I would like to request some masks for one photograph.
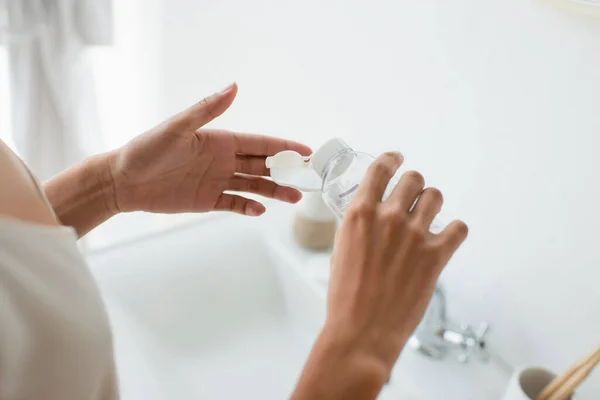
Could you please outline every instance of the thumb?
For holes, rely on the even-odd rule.
[[[205,125],[225,112],[229,108],[236,96],[238,88],[236,83],[232,83],[221,91],[213,94],[203,99],[192,106],[173,117],[172,122],[177,125],[181,124],[181,129],[198,129]]]

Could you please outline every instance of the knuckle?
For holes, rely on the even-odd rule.
[[[199,101],[199,105],[200,109],[204,111],[207,115],[214,119],[216,117],[213,113],[214,101],[212,96],[208,96],[210,97],[206,97]]]
[[[240,212],[244,210],[244,206],[240,200],[241,200],[239,197],[235,196],[231,198],[231,210]]]
[[[198,102],[198,105],[201,107],[207,107],[209,104],[209,99],[210,98],[206,97],[202,99]]]
[[[387,207],[381,211],[380,215],[382,220],[394,225],[398,225],[404,222],[405,213],[399,209],[394,207]]]
[[[374,174],[380,176],[387,175],[391,175],[392,173],[392,168],[389,163],[385,160],[381,159],[373,163],[372,168]]]
[[[424,249],[425,253],[429,255],[429,257],[433,260],[437,259],[439,256],[441,250],[441,246],[437,243],[433,242],[429,242],[425,244]]]
[[[248,182],[248,188],[250,192],[254,192],[255,193],[260,191],[261,187],[261,183],[259,180],[253,179],[249,179]]]
[[[413,221],[408,226],[408,234],[413,240],[418,241],[422,241],[425,239],[426,231],[421,223],[420,223]]]
[[[228,206],[227,208],[231,209],[229,210],[234,210],[235,208],[236,202],[236,198],[237,197],[233,196],[229,198],[228,202]]]
[[[281,187],[274,183],[266,183],[265,181],[265,192],[268,192],[272,198],[275,198],[278,191],[279,190],[283,190],[283,188],[279,189]]]
[[[356,202],[351,204],[348,209],[346,213],[347,217],[351,220],[355,220],[371,218],[373,217],[375,212],[375,208],[364,202]]]
[[[405,180],[406,179],[419,185],[419,186],[423,186],[425,181],[423,175],[417,171],[411,170],[404,173]]]
[[[265,155],[266,154],[270,154],[269,149],[269,142],[270,144],[269,138],[267,135],[261,134],[260,136],[260,140],[261,146],[264,150]]]

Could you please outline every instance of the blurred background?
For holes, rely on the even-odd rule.
[[[565,363],[597,344],[600,333],[600,277],[598,244],[600,163],[597,153],[600,142],[600,17],[574,11],[550,1],[497,0],[413,1],[300,0],[113,0],[111,8],[112,37],[105,43],[85,45],[83,53],[89,63],[90,79],[79,82],[94,91],[98,119],[88,119],[92,139],[85,130],[77,132],[84,155],[114,148],[173,114],[233,81],[238,81],[240,93],[230,110],[211,124],[222,128],[284,136],[316,147],[329,138],[340,136],[356,149],[375,154],[391,149],[403,151],[409,167],[421,170],[430,184],[439,187],[445,195],[444,218],[460,217],[470,225],[470,238],[443,277],[453,300],[462,307],[452,311],[461,319],[479,320],[493,316],[515,361],[525,361],[533,356],[542,365]],[[155,216],[131,214],[117,217],[91,235],[87,245],[100,247],[197,216]],[[0,47],[0,136],[19,152],[13,117],[22,105],[14,101],[7,46]],[[571,340],[570,350],[551,353],[535,338],[546,337],[551,331],[555,348]],[[509,328],[530,321],[527,333]]]

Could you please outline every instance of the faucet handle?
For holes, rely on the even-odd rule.
[[[481,323],[475,330],[469,325],[461,325],[448,321],[443,328],[438,329],[434,332],[442,342],[451,347],[460,350],[458,360],[463,363],[469,361],[469,359],[475,356],[482,361],[486,361],[490,358],[487,349],[486,336],[490,328],[489,324],[486,322]]]
[[[487,349],[487,335],[490,329],[490,324],[486,322],[482,322],[475,330],[469,325],[465,325],[461,327],[462,335],[462,340],[460,344],[461,350],[462,350],[458,357],[458,360],[463,363],[467,362],[473,357],[475,357],[482,361],[487,361],[490,359],[490,355]]]

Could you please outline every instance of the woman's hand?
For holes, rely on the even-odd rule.
[[[347,210],[335,243],[329,287],[326,322],[297,387],[294,399],[375,399],[387,379],[395,362],[406,342],[420,321],[430,300],[438,277],[447,262],[467,236],[467,227],[462,221],[454,221],[439,234],[429,233],[429,227],[442,205],[442,195],[436,188],[424,189],[424,179],[419,173],[412,171],[404,174],[390,196],[381,202],[387,184],[402,162],[402,157],[396,153],[387,153],[378,158],[370,168]]]
[[[261,215],[266,210],[261,203],[224,191],[248,192],[292,203],[299,201],[302,195],[297,190],[280,186],[265,178],[269,173],[265,166],[265,157],[284,150],[293,150],[307,156],[312,151],[304,145],[276,138],[200,128],[226,111],[232,103],[237,93],[237,87],[234,83],[222,91],[206,98],[193,106],[132,140],[110,156],[110,168],[115,188],[114,205],[117,211],[144,211],[164,213],[201,212],[216,210],[226,210],[252,216]]]
[[[429,228],[434,218],[441,210],[443,199],[440,190],[431,187],[424,189],[424,178],[417,172],[411,171],[404,173],[386,201],[381,201],[388,182],[402,163],[402,156],[397,153],[385,153],[373,164],[347,211],[342,227],[337,238],[332,262],[327,315],[327,327],[342,332],[360,348],[369,352],[387,368],[391,369],[404,345],[419,323],[430,300],[439,275],[451,257],[467,236],[467,226],[461,221],[454,221],[438,234],[430,233]]]
[[[214,210],[227,210],[253,216],[261,214],[266,210],[261,203],[224,191],[248,192],[293,203],[301,199],[301,194],[294,189],[282,187],[263,177],[269,174],[265,164],[265,157],[284,150],[294,150],[304,155],[310,154],[310,149],[303,145],[281,139],[200,128],[227,110],[236,96],[237,87],[234,83],[221,92],[210,96],[147,132],[138,136],[121,148],[109,153],[93,156],[56,176],[44,184],[46,195],[61,223],[75,228],[81,237],[119,212],[142,211],[165,213],[204,212]]]

